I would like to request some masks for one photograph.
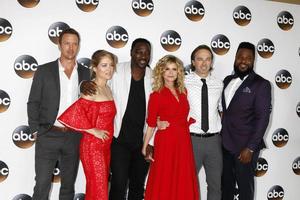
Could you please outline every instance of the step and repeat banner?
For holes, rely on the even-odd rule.
[[[257,0],[192,0],[188,1],[180,0],[121,0],[117,1],[105,0],[53,0],[49,1],[29,0],[0,0],[0,158],[0,200],[30,200],[34,185],[34,138],[29,132],[27,121],[26,105],[33,75],[39,65],[55,59],[60,55],[57,45],[59,35],[65,28],[72,27],[80,32],[82,40],[78,61],[89,68],[91,54],[98,49],[106,49],[116,54],[121,62],[130,60],[130,45],[134,39],[140,37],[147,38],[153,45],[152,52],[151,67],[154,67],[158,59],[167,54],[173,54],[182,59],[188,73],[190,69],[190,55],[193,49],[200,44],[206,44],[211,47],[215,55],[214,69],[212,73],[221,79],[232,72],[235,53],[238,45],[242,41],[248,41],[254,43],[257,48],[256,71],[272,83],[273,102],[273,109],[270,123],[265,138],[267,145],[267,149],[263,150],[257,163],[256,176],[256,200],[293,200],[300,199],[300,147],[300,134],[299,130],[300,116],[300,6]],[[57,200],[60,183],[60,170],[58,162],[53,172],[53,182],[50,200]],[[80,168],[76,184],[76,200],[84,200],[85,180],[82,167]],[[205,174],[203,170],[199,173],[202,196],[202,200],[206,200],[206,193]],[[239,200],[238,193],[234,199]]]

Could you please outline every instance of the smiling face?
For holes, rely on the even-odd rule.
[[[192,64],[195,68],[195,73],[199,75],[201,77],[207,77],[212,67],[212,56],[211,52],[206,49],[199,49],[195,54],[194,60],[192,60]]]
[[[131,62],[134,67],[146,68],[148,66],[150,59],[150,55],[151,51],[150,46],[146,43],[142,42],[138,42],[131,50]]]
[[[174,84],[178,76],[178,68],[176,64],[174,63],[167,63],[164,68],[164,71],[162,75],[163,79],[165,84]]]
[[[234,65],[234,69],[236,73],[241,74],[247,74],[251,71],[253,70],[254,62],[254,56],[252,50],[246,48],[243,48],[239,49],[236,55]]]
[[[113,59],[109,56],[105,56],[101,58],[97,66],[93,68],[94,73],[95,71],[96,79],[110,80],[112,78],[114,70],[115,70],[115,63]]]

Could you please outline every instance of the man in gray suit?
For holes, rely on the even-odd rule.
[[[86,80],[90,78],[89,70],[76,62],[76,57],[79,50],[80,37],[77,31],[71,28],[64,31],[60,34],[58,47],[61,52],[60,58],[52,62],[39,66],[34,76],[27,105],[28,121],[31,131],[36,136],[35,155],[35,171],[36,175],[35,179],[36,183],[34,189],[33,200],[48,200],[49,192],[51,187],[52,173],[58,159],[60,162],[60,166],[61,184],[59,196],[59,200],[73,200],[74,194],[74,185],[77,174],[79,162],[79,144],[81,135],[63,126],[56,120],[58,116],[78,98],[78,85],[82,80]]]

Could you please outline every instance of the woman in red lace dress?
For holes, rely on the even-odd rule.
[[[153,134],[154,129],[156,126],[158,116],[161,121],[168,121],[169,125],[166,129],[157,131],[154,140],[154,154],[153,161],[150,166],[150,170],[145,195],[145,200],[199,200],[198,179],[196,173],[191,141],[189,131],[189,124],[188,120],[189,106],[186,91],[184,87],[184,75],[182,62],[174,56],[168,55],[159,60],[154,70],[154,75],[153,92],[150,96],[148,106],[148,113],[147,122],[148,126],[144,140],[142,152],[146,156],[146,148]]]
[[[93,81],[96,89],[96,94],[91,96],[85,96],[83,95],[57,119],[63,124],[82,133],[82,137],[80,145],[80,160],[81,160],[86,178],[86,189],[85,200],[108,200],[108,183],[110,159],[110,149],[113,133],[113,123],[116,112],[116,110],[111,91],[107,84],[107,80],[111,79],[116,65],[116,57],[111,53],[104,50],[98,50],[93,54],[91,63],[92,67],[92,78],[95,77]]]

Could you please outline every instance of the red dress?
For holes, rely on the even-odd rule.
[[[189,123],[187,119],[189,111],[189,106],[186,94],[179,94],[178,92],[179,101],[176,99],[168,88],[164,87],[160,92],[153,92],[150,96],[148,108],[148,115],[147,122],[150,127],[156,127],[157,116],[162,121],[168,121],[170,125],[166,130],[158,130],[155,135],[154,142],[154,162],[151,163],[145,195],[145,200],[198,200],[199,198],[198,179],[196,173],[191,140],[189,132]]]
[[[81,160],[86,178],[86,189],[85,200],[108,200],[108,183],[110,160],[110,149],[113,133],[113,123],[116,112],[114,101],[108,101],[98,102],[80,98],[63,113],[58,119],[63,124],[82,133],[83,136],[80,142],[80,160]],[[109,133],[109,139],[104,141],[88,133],[83,131],[83,129],[90,129],[95,128],[102,130],[107,130]]]

